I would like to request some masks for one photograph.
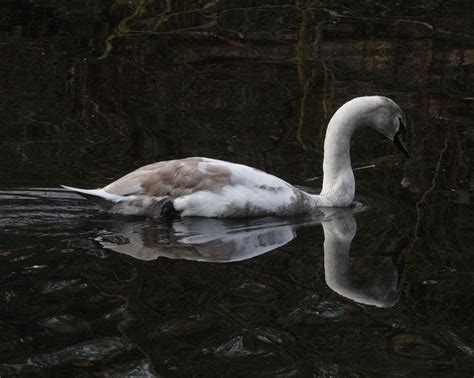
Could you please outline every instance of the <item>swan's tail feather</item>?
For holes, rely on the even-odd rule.
[[[115,195],[105,191],[104,189],[83,189],[60,185],[65,189],[79,194],[94,203],[105,209],[109,210],[118,202],[123,198],[121,196]]]

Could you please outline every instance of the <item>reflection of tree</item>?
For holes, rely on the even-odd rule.
[[[41,165],[55,176],[75,176],[87,165],[98,184],[102,180],[101,171],[115,176],[142,163],[183,155],[209,155],[265,168],[294,182],[320,174],[321,135],[330,113],[350,97],[378,93],[393,96],[413,120],[411,148],[428,153],[429,161],[442,147],[447,129],[439,124],[445,118],[451,126],[450,144],[458,144],[449,168],[456,170],[467,152],[465,126],[469,121],[470,46],[464,34],[470,28],[470,8],[464,12],[462,3],[438,16],[442,6],[405,6],[402,13],[398,7],[373,4],[363,9],[332,7],[311,0],[299,1],[292,5],[254,5],[241,8],[215,1],[138,1],[90,2],[84,7],[72,3],[66,7],[38,4],[9,7],[8,30],[21,30],[21,43],[6,39],[7,58],[15,70],[8,70],[8,82],[23,82],[26,91],[15,91],[14,86],[4,86],[4,96],[18,111],[5,113],[7,142],[1,152],[4,157],[21,165],[25,176],[44,177],[32,168],[31,161]],[[366,167],[367,161],[392,153],[392,147],[367,134],[354,147],[353,162]],[[297,124],[304,124],[306,145],[315,145],[317,151],[294,150]],[[398,182],[395,177],[382,177],[377,169],[372,183],[383,193]],[[29,56],[31,65],[22,64],[22,56]],[[108,58],[98,60],[110,46]],[[12,166],[11,171],[18,175],[22,170]],[[36,46],[49,46],[46,54]],[[424,178],[431,180],[428,166]],[[370,172],[361,173],[362,177],[371,177]],[[54,158],[58,166],[48,163]],[[27,100],[22,93],[31,93]]]
[[[470,172],[466,163],[467,142],[466,137],[467,128],[460,119],[447,120],[452,102],[429,99],[426,106],[420,106],[420,113],[423,112],[418,133],[413,141],[422,147],[419,158],[405,166],[405,175],[408,189],[412,192],[416,206],[413,216],[415,223],[411,232],[414,236],[410,248],[411,252],[408,264],[425,267],[415,275],[413,283],[406,292],[407,300],[413,311],[423,318],[434,317],[439,321],[455,318],[468,320],[470,316],[465,312],[465,303],[474,300],[472,285],[465,275],[469,269],[467,263],[471,242],[469,226],[474,219],[468,211],[471,201],[469,192]],[[429,120],[429,116],[439,118],[438,122],[434,124]]]

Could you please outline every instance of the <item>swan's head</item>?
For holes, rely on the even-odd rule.
[[[366,111],[363,115],[363,123],[375,129],[392,141],[399,150],[403,152],[407,159],[409,158],[409,154],[405,144],[404,139],[406,132],[406,116],[399,106],[392,100],[386,97],[380,96],[371,96],[367,97],[361,97],[360,99],[367,102]]]

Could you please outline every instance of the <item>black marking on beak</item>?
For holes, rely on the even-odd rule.
[[[395,136],[393,141],[395,145],[399,150],[403,152],[406,158],[409,159],[409,153],[404,142],[404,137],[406,133],[406,128],[401,118],[399,118],[399,129]]]

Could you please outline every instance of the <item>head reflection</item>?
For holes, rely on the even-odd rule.
[[[396,250],[393,258],[387,257],[379,258],[383,261],[377,265],[368,277],[358,278],[351,272],[349,254],[352,241],[356,234],[356,223],[352,209],[328,209],[329,210],[303,218],[269,218],[245,220],[227,220],[203,218],[186,218],[169,223],[160,223],[143,221],[133,222],[124,222],[119,224],[120,232],[99,237],[99,241],[105,248],[143,260],[149,261],[161,257],[217,263],[225,263],[246,260],[279,248],[294,239],[298,228],[319,223],[323,226],[325,239],[324,244],[324,259],[325,279],[328,286],[338,294],[359,303],[381,307],[392,307],[397,301],[401,290],[402,267],[399,257],[400,247]]]

